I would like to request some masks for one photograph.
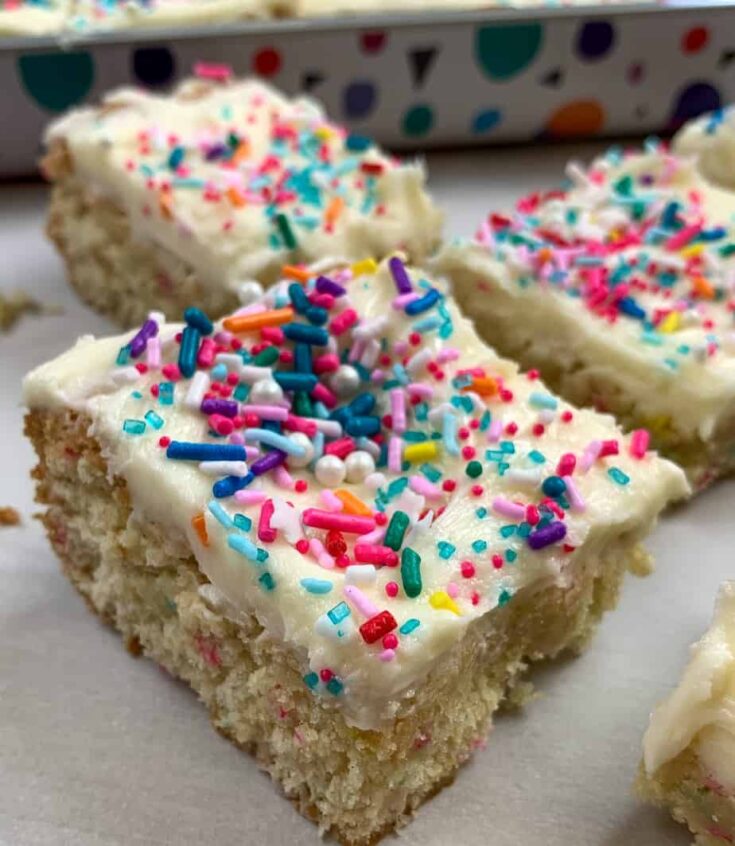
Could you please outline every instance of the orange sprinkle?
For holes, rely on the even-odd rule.
[[[343,211],[345,203],[343,197],[335,196],[330,202],[325,211],[325,224],[328,226],[333,226]]]
[[[173,204],[171,193],[163,189],[159,194],[159,209],[163,217],[169,220],[171,220],[173,216],[172,210]]]
[[[235,166],[241,163],[245,159],[249,158],[251,151],[249,142],[245,141],[242,141],[235,150],[230,160]]]
[[[287,265],[282,268],[282,275],[286,278],[305,283],[310,279],[312,274],[306,268],[293,265]]]
[[[351,492],[345,489],[334,489],[335,496],[342,502],[344,507],[343,512],[348,514],[364,516],[372,516],[373,512],[364,502]]]
[[[472,391],[483,397],[488,397],[496,395],[498,391],[498,385],[496,380],[491,377],[475,377],[470,384],[462,388],[463,391]]]
[[[246,205],[246,201],[245,200],[237,189],[233,187],[227,188],[226,195],[233,206],[238,207],[242,207]]]
[[[549,248],[544,247],[538,250],[537,255],[539,259],[542,264],[553,259],[554,254],[553,251]]]
[[[240,332],[246,332],[258,330],[266,327],[277,326],[290,322],[294,316],[293,308],[288,307],[250,314],[238,315],[234,315],[223,320],[223,326],[225,330],[237,333]]]
[[[692,279],[692,284],[695,295],[696,295],[705,299],[713,299],[715,296],[715,290],[711,283],[708,280],[701,276],[694,276]]]
[[[204,514],[200,512],[192,517],[191,524],[204,547],[208,546],[209,544],[208,536]]]

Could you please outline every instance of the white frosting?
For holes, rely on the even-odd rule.
[[[672,142],[672,149],[679,155],[693,156],[697,162],[697,167],[704,177],[715,185],[727,189],[735,189],[735,110],[731,107],[718,112],[706,114],[688,123],[677,133]]]
[[[486,401],[494,420],[519,427],[514,437],[495,429],[477,430],[467,443],[476,442],[484,473],[478,480],[466,477],[466,458],[450,455],[444,447],[428,462],[457,483],[456,492],[428,498],[408,490],[385,506],[388,516],[398,507],[411,516],[412,524],[407,542],[421,556],[422,591],[416,598],[386,596],[386,583],[401,580],[400,570],[384,566],[375,573],[321,568],[312,555],[301,555],[292,545],[302,532],[297,515],[306,507],[324,508],[320,486],[309,469],[289,468],[295,479],[308,480],[308,492],[281,489],[270,474],[252,483],[275,499],[293,501],[297,512],[285,508],[277,541],[267,545],[268,567],[277,589],[265,592],[257,580],[263,571],[227,545],[227,532],[207,511],[214,479],[199,470],[196,463],[168,459],[157,441],[162,434],[181,441],[207,442],[207,417],[183,404],[190,383],[176,383],[174,406],[158,406],[148,388],[163,377],[155,370],[141,376],[133,370],[113,367],[118,351],[131,335],[99,340],[85,336],[69,352],[33,371],[25,380],[25,400],[32,409],[73,407],[89,415],[112,471],[127,481],[136,515],[186,534],[202,570],[232,608],[256,614],[271,636],[285,639],[315,672],[328,667],[345,683],[344,691],[333,701],[342,706],[349,722],[371,728],[392,717],[397,698],[428,673],[464,636],[470,626],[519,592],[570,578],[576,555],[595,557],[625,535],[626,543],[647,531],[661,508],[671,499],[683,496],[688,488],[680,469],[650,453],[637,459],[610,417],[575,409],[571,423],[561,416],[570,407],[549,396],[540,382],[519,374],[515,365],[494,355],[450,302],[444,300],[440,313],[454,325],[452,335],[443,345],[431,331],[424,335],[432,355],[451,360],[447,345],[462,352],[458,361],[443,360],[444,379],[436,382],[417,360],[406,365],[420,385],[434,389],[428,421],[417,422],[408,404],[408,428],[431,432],[433,426],[443,427],[445,413],[460,427],[470,421],[466,412],[443,403],[458,393],[450,382],[463,367],[480,367],[513,393],[513,399],[493,396]],[[581,549],[571,554],[559,542],[534,552],[520,536],[504,538],[499,529],[515,521],[493,510],[493,497],[524,503],[540,502],[539,482],[553,471],[563,453],[576,452],[580,468],[589,442],[618,439],[621,454],[592,461],[588,472],[579,469],[574,478],[576,498],[565,519],[568,529],[565,542]],[[355,583],[378,609],[389,609],[400,626],[412,618],[421,624],[412,634],[402,634],[393,660],[381,660],[381,642],[369,647],[355,629],[364,619],[354,605],[342,639],[320,633],[318,620],[344,599],[346,582]],[[385,264],[374,275],[356,278],[347,286],[350,305],[361,315],[357,328],[368,334],[377,326],[389,349],[407,338],[416,321],[390,305],[396,291]],[[152,408],[165,420],[163,428],[136,437],[121,430],[124,419],[141,419]],[[375,482],[385,487],[397,474],[380,467],[385,477],[341,485],[369,504],[375,500]],[[513,443],[505,475],[484,455],[486,449],[503,449],[499,442]],[[181,326],[168,325],[162,329],[164,360],[176,360],[177,348],[171,339]],[[204,547],[192,528],[192,516],[205,512],[210,545]],[[333,583],[327,595],[308,593],[300,582],[308,577]],[[230,499],[218,500],[229,514],[239,511],[250,515],[257,526],[259,507],[247,508]],[[430,599],[454,594],[455,610],[433,605]],[[607,471],[615,466],[629,478],[628,484],[616,484]],[[491,556],[505,556],[509,549],[518,556],[497,569]],[[378,390],[376,415],[389,411],[386,394]],[[420,517],[424,508],[435,510],[447,506],[427,532],[432,513]],[[440,541],[455,547],[446,558],[438,554]],[[464,577],[461,562],[471,560],[476,572]],[[265,295],[271,303],[281,296],[278,286]],[[546,422],[543,436],[531,432],[541,419]],[[479,415],[486,403],[478,397],[473,400]],[[483,485],[479,498],[470,491],[477,482]],[[421,473],[417,464],[408,473]],[[420,274],[412,272],[415,287]]]
[[[655,709],[643,741],[644,761],[647,772],[652,775],[662,766],[690,747],[695,751],[705,771],[726,788],[735,789],[735,582],[724,582],[720,589],[711,627],[699,642],[692,647],[690,661],[678,686],[671,695]]]
[[[443,217],[424,191],[425,173],[419,164],[400,164],[372,145],[362,151],[351,151],[346,131],[328,122],[316,102],[304,98],[290,101],[257,80],[218,85],[191,80],[182,84],[171,98],[129,89],[113,91],[100,107],[73,111],[49,127],[46,140],[63,139],[71,154],[76,176],[88,188],[109,197],[126,212],[139,239],[149,239],[190,263],[206,285],[234,288],[250,278],[271,282],[283,264],[297,260],[313,261],[328,255],[351,259],[381,256],[398,247],[405,247],[413,257],[424,257],[438,242]],[[210,157],[217,144],[226,146],[233,131],[238,136],[240,152],[234,167],[229,159]],[[299,247],[289,250],[272,215],[286,214]],[[182,157],[178,171],[171,166],[170,156],[175,148]],[[376,176],[365,172],[364,167],[382,169]]]
[[[691,161],[654,152],[621,158],[616,154],[597,159],[586,172],[572,163],[568,171],[574,185],[563,197],[550,197],[527,215],[508,214],[515,222],[513,230],[538,245],[537,229],[551,230],[569,241],[567,264],[561,264],[565,251],[552,249],[552,259],[542,265],[535,249],[496,241],[487,227],[483,244],[447,246],[434,266],[454,279],[460,300],[476,319],[488,319],[532,343],[549,361],[571,370],[576,359],[587,363],[589,375],[620,386],[622,395],[634,403],[639,416],[654,426],[662,418],[681,434],[709,439],[719,423],[735,415],[735,325],[730,307],[735,289],[735,256],[721,256],[719,246],[735,241],[735,195],[706,183]],[[674,200],[688,206],[692,192],[699,192],[702,207],[687,212],[690,223],[703,222],[705,228],[726,227],[726,237],[700,246],[703,266],[685,275],[688,243],[680,249],[668,249],[664,243],[633,244],[628,248],[605,255],[601,263],[611,275],[624,263],[637,262],[636,268],[624,280],[643,280],[646,290],[632,285],[630,293],[649,319],[675,311],[676,326],[669,332],[661,322],[647,332],[641,320],[619,313],[613,323],[589,309],[585,298],[584,261],[595,255],[598,245],[630,225],[629,206],[620,200],[615,186],[625,177],[633,179],[633,196],[644,196],[656,215]],[[720,298],[691,298],[693,276],[703,276]],[[667,289],[656,285],[663,270],[679,276]],[[557,270],[564,280],[553,284],[546,280]],[[577,251],[581,256],[579,267],[574,264]],[[711,343],[717,348],[713,355],[708,352]]]
[[[22,2],[12,8],[0,7],[0,36],[40,36],[59,33],[63,30],[71,5],[72,0],[48,0],[45,4],[41,5]]]

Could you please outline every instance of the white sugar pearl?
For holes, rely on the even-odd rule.
[[[348,482],[355,484],[360,484],[371,474],[375,471],[375,463],[373,457],[367,452],[360,449],[349,454],[345,459],[346,477]]]
[[[251,391],[248,397],[248,402],[254,404],[263,404],[267,405],[279,403],[283,398],[283,391],[280,385],[274,379],[260,379],[253,384]]]
[[[338,486],[344,481],[346,473],[345,463],[341,459],[334,455],[324,455],[316,462],[314,471],[317,481],[326,487],[332,488]]]
[[[251,304],[263,296],[264,290],[261,284],[254,280],[250,280],[239,283],[236,290],[237,296],[242,306],[246,306]]]
[[[360,384],[360,378],[359,374],[355,368],[349,365],[344,364],[339,366],[331,378],[330,383],[333,391],[341,398],[345,398],[355,394],[359,388]]]
[[[312,442],[307,435],[301,432],[295,432],[289,436],[289,440],[298,445],[304,448],[304,454],[301,456],[289,455],[288,460],[288,465],[292,468],[299,468],[307,466],[313,460],[314,454],[314,447]]]

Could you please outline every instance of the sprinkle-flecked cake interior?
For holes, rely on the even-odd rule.
[[[424,172],[419,164],[403,164],[383,153],[370,139],[353,134],[328,121],[313,100],[289,100],[258,81],[231,82],[227,69],[204,64],[199,72],[208,78],[185,81],[173,95],[164,97],[124,88],[107,96],[100,107],[73,111],[50,127],[44,171],[54,184],[47,231],[66,262],[70,282],[90,305],[122,324],[141,323],[151,308],[177,319],[188,305],[196,304],[215,318],[237,307],[239,295],[252,296],[253,284],[268,285],[276,279],[283,264],[333,257],[357,261],[403,248],[416,260],[425,257],[438,244],[442,217],[424,191]]]
[[[677,688],[654,712],[644,740],[644,758],[637,784],[640,796],[670,810],[675,819],[687,824],[701,846],[717,846],[735,841],[735,659],[735,582],[726,582],[721,586],[712,627],[692,649],[691,659]]]
[[[406,821],[417,806],[448,781],[490,730],[492,713],[517,682],[527,662],[581,647],[604,610],[613,606],[625,570],[645,570],[647,559],[639,544],[664,504],[687,493],[682,471],[648,451],[645,432],[624,436],[609,417],[573,408],[549,393],[535,373],[524,375],[484,345],[434,280],[395,257],[381,264],[340,265],[317,272],[295,267],[260,300],[214,324],[199,308],[187,309],[184,324],[169,324],[153,313],[134,334],[105,340],[83,339],[70,352],[31,373],[26,382],[27,430],[41,458],[36,473],[49,536],[70,578],[96,611],[120,630],[131,648],[147,654],[190,683],[207,704],[218,729],[251,751],[301,810],[346,843],[365,844]]]
[[[538,367],[546,380],[570,401],[612,412],[627,429],[648,428],[656,447],[683,466],[697,488],[735,467],[735,341],[732,285],[735,257],[734,195],[705,182],[691,161],[668,153],[664,146],[652,141],[647,151],[626,153],[614,149],[584,170],[573,164],[567,168],[568,188],[525,197],[510,214],[490,214],[481,225],[474,244],[449,246],[437,266],[453,278],[456,297],[489,342],[527,367]]]

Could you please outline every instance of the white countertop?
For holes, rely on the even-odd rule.
[[[21,528],[0,528],[0,840],[2,846],[124,844],[312,846],[318,842],[316,829],[296,813],[250,759],[212,731],[205,710],[186,687],[171,680],[148,661],[129,658],[116,635],[93,617],[63,578],[38,524],[32,520],[31,449],[21,436],[20,379],[29,368],[67,348],[79,333],[107,333],[111,326],[79,303],[65,284],[62,266],[42,233],[47,189],[37,184],[0,184],[0,290],[23,288],[41,300],[63,307],[61,316],[27,317],[0,341],[0,506],[13,505],[24,517]],[[453,785],[423,807],[400,839],[407,846],[641,846],[683,846],[690,841],[684,829],[659,812],[640,805],[630,793],[650,708],[678,679],[690,644],[707,627],[718,583],[735,572],[731,543],[735,541],[730,499],[735,492],[735,481],[722,483],[664,518],[649,544],[658,561],[658,571],[646,580],[628,579],[617,611],[607,616],[585,655],[535,671],[533,678],[542,696],[518,715],[499,717],[489,743],[461,772]],[[502,208],[524,192],[557,184],[568,156],[590,157],[597,149],[591,146],[431,154],[431,188],[447,210],[449,235],[470,234],[488,208]]]

